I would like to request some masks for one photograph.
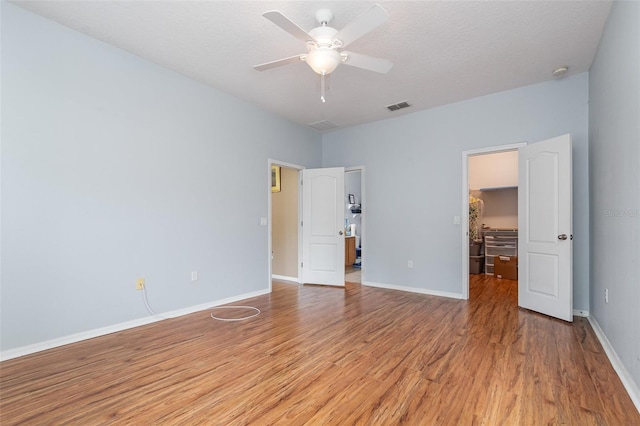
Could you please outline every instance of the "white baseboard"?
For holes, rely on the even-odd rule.
[[[573,311],[573,315],[575,316],[582,317],[589,317],[589,311],[583,310],[574,309]]]
[[[451,293],[425,289],[405,286],[393,285],[394,284],[379,283],[368,281],[363,281],[362,285],[380,288],[403,291],[436,296],[458,299],[464,299],[463,295],[458,293]]]
[[[622,363],[610,342],[596,320],[592,315],[587,318],[600,342],[614,369],[618,375],[631,399],[639,412],[640,412],[640,389]]]
[[[157,316],[150,316],[126,322],[74,334],[0,352],[0,361],[4,361],[61,346],[137,327],[164,320],[165,319],[178,317],[209,309],[215,306],[231,303],[269,293],[268,289],[241,295],[201,304],[178,310],[162,313]]]
[[[143,318],[100,328],[86,331],[25,346],[11,349],[0,352],[0,361],[4,361],[15,358],[62,346],[105,335],[145,325],[162,320],[151,316]]]
[[[297,277],[293,277],[280,275],[272,274],[272,279],[274,279],[284,281],[290,281],[294,282],[299,283],[299,281]]]

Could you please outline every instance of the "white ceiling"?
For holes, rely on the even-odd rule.
[[[307,31],[316,26],[313,13],[320,8],[331,8],[335,17],[330,26],[340,29],[376,2],[365,1],[48,1],[16,1],[22,7],[245,100],[302,125],[326,120],[340,127],[384,119],[487,94],[550,80],[555,67],[570,65],[570,74],[586,72],[591,64],[612,2],[604,1],[379,1],[391,16],[388,21],[349,46],[348,50],[391,60],[395,65],[387,75],[342,65],[332,74],[326,103],[321,103],[319,95],[319,77],[303,62],[263,72],[253,70],[254,65],[306,52],[304,44],[263,17],[263,11],[277,9]],[[385,106],[407,100],[413,107],[390,113]]]

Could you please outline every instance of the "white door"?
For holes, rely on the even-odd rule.
[[[302,269],[303,283],[333,285],[344,286],[345,261],[344,218],[344,168],[309,169],[303,170],[303,224],[302,228],[303,242],[303,265]]]
[[[573,321],[572,244],[572,201],[571,138],[569,134],[519,148],[519,165],[518,213],[519,233],[518,264],[518,306],[568,321]]]

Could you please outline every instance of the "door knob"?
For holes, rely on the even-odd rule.
[[[567,240],[568,236],[565,234],[560,234],[562,235],[558,235],[558,239],[563,240]]]
[[[339,235],[343,235],[343,231],[341,229],[339,232]],[[565,237],[566,239],[566,236]]]

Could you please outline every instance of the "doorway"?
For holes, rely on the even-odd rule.
[[[362,275],[363,231],[363,187],[364,183],[363,174],[363,167],[345,168],[345,231],[345,282],[349,282],[362,283]]]
[[[498,264],[498,272],[508,279],[517,279],[517,263],[518,219],[517,214],[518,198],[517,194],[518,182],[518,148],[526,145],[526,142],[463,152],[463,212],[462,216],[463,276],[462,290],[464,298],[469,299],[469,288],[470,274],[481,274],[494,278],[496,264]]]
[[[270,291],[272,279],[291,282],[300,283],[301,273],[300,269],[301,249],[301,240],[300,223],[301,209],[300,180],[299,173],[305,167],[293,164],[269,159],[268,164],[270,188],[268,190],[268,221],[269,283]]]
[[[271,278],[303,284],[302,266],[304,257],[304,250],[302,226],[303,218],[303,197],[301,184],[304,166],[268,159],[268,218],[261,218],[262,225],[268,225],[268,283],[270,292],[272,288]],[[350,271],[346,272],[357,273],[357,277],[352,275],[347,278],[352,282],[363,282],[364,276],[364,255],[362,249],[363,241],[362,237],[365,233],[365,216],[362,209],[364,201],[365,185],[365,166],[355,166],[342,169],[342,174],[354,179],[354,189],[344,195],[340,195],[337,202],[344,205],[344,213],[338,213],[345,218],[339,220],[340,235],[345,235],[348,226],[342,227],[346,224],[354,224],[353,246],[356,253]],[[295,194],[297,205],[296,215],[293,214],[293,201],[287,204],[287,218],[281,224],[278,217],[280,213],[274,212],[274,199],[277,204],[285,191],[293,189],[293,184],[288,184],[287,175],[290,171],[296,174],[296,190]],[[291,234],[296,233],[297,237],[284,238],[288,241],[287,258],[288,270],[280,269],[278,256],[282,256],[283,248],[278,248],[283,235],[279,235],[282,226],[286,227]],[[295,275],[291,266],[291,259],[295,259],[297,271]],[[275,184],[274,179],[276,175],[280,176],[280,185]],[[347,277],[343,271],[340,279],[343,284]],[[277,173],[272,173],[273,167],[279,168]],[[294,248],[293,241],[297,241],[297,247]],[[294,222],[297,231],[292,231]],[[353,201],[348,195],[353,194]],[[304,262],[310,264],[314,262]]]
[[[464,222],[461,230],[462,244],[463,298],[469,299],[469,158],[473,155],[518,150],[518,230],[517,289],[518,306],[570,322],[573,318],[572,243],[573,238],[571,201],[572,197],[571,134],[565,134],[528,145],[524,143],[462,152],[463,187],[462,200]],[[459,223],[458,217],[454,222]]]

